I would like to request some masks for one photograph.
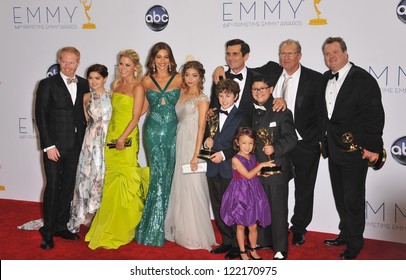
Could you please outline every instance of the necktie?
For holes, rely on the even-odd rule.
[[[219,109],[219,113],[221,113],[227,115],[229,114],[228,111],[226,111]]]
[[[329,78],[330,80],[334,78],[337,80],[338,80],[339,74],[339,72],[338,72],[334,74],[332,73],[330,73]]]
[[[243,75],[241,73],[237,74],[235,74],[229,73],[229,78],[232,79],[237,79],[241,81],[243,79]]]
[[[292,77],[286,74],[284,74],[284,81],[282,85],[281,93],[281,97],[285,99],[286,101],[285,95],[286,97],[286,92],[287,86],[289,81]]]
[[[78,81],[79,80],[75,77],[71,78],[67,78],[67,83],[68,85],[72,83],[77,83]]]

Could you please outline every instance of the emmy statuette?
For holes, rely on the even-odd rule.
[[[342,140],[345,144],[349,144],[349,149],[344,151],[349,152],[353,152],[359,150],[362,154],[364,149],[364,148],[354,143],[353,144],[354,138],[351,132],[345,132],[342,136]],[[374,161],[369,161],[368,163],[369,167],[371,167],[375,170],[377,170],[381,169],[386,161],[387,155],[386,151],[384,148],[379,154],[378,158]]]
[[[207,117],[207,124],[209,128],[209,137],[213,139],[214,135],[218,129],[219,123],[219,118],[217,114],[212,114],[212,115]],[[216,152],[211,149],[212,148],[207,148],[205,149],[201,149],[199,153],[198,158],[206,160],[210,160],[210,157]]]
[[[261,128],[257,130],[257,135],[264,144],[265,145],[272,145],[273,141],[273,133],[272,131],[270,135],[266,128]],[[281,167],[279,164],[274,165],[276,166],[270,167],[263,167],[260,172],[261,175],[269,176],[270,175],[282,174]],[[271,160],[271,156],[269,154],[268,156],[268,160]]]

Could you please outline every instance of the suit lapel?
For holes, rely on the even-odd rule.
[[[352,93],[351,88],[353,86],[352,79],[353,74],[356,70],[354,64],[350,69],[347,75],[344,80],[342,85],[337,95],[337,97],[334,108],[332,116],[334,116],[334,111],[336,110],[337,106],[341,106],[339,105],[350,97],[347,96]]]

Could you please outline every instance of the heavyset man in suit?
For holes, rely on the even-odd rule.
[[[322,47],[325,63],[329,70],[324,73],[325,81],[325,96],[323,125],[325,138],[323,142],[323,156],[328,158],[329,171],[334,199],[339,218],[339,235],[334,239],[324,241],[325,245],[334,246],[346,245],[346,249],[339,255],[343,259],[355,259],[364,245],[363,233],[365,228],[365,185],[368,167],[368,162],[374,162],[383,149],[383,142],[382,138],[385,116],[381,98],[380,88],[376,80],[365,70],[349,62],[346,43],[339,37],[330,37],[325,40]],[[343,133],[351,133],[353,137],[353,143],[363,147],[363,152],[356,151],[348,152],[349,144],[343,142]]]
[[[79,236],[70,232],[66,227],[70,216],[70,206],[73,195],[76,169],[86,126],[83,104],[83,95],[90,91],[87,80],[76,75],[76,71],[80,63],[80,53],[75,47],[65,47],[59,50],[57,57],[60,68],[60,73],[41,80],[36,91],[35,112],[36,123],[39,131],[40,139],[40,146],[43,151],[43,161],[46,178],[46,184],[43,197],[43,211],[44,225],[39,230],[42,236],[42,242],[40,246],[43,249],[52,249],[54,245],[53,237],[57,236],[69,240],[78,240]]]
[[[220,216],[221,200],[233,176],[232,169],[231,160],[235,153],[233,150],[233,138],[238,127],[252,125],[248,121],[246,114],[236,107],[235,102],[238,98],[240,93],[240,89],[238,83],[231,79],[222,79],[216,86],[216,91],[212,93],[218,98],[220,107],[212,114],[217,114],[219,119],[218,128],[212,139],[211,137],[208,137],[210,129],[207,125],[206,129],[204,146],[210,148],[215,152],[211,157],[207,164],[207,172],[206,172],[209,189],[210,199],[214,217],[222,237],[222,243],[216,248],[210,251],[215,254],[226,253],[225,257],[229,259],[239,257],[239,250],[236,237],[235,228],[227,226],[222,220]]]

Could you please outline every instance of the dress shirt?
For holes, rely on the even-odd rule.
[[[235,106],[239,106],[242,96],[245,85],[245,83],[247,75],[247,68],[245,65],[244,68],[238,73],[236,73],[231,70],[230,69],[230,73],[235,75],[241,73],[242,75],[242,80],[236,79],[238,78],[232,79],[235,81],[239,84],[240,90],[238,100],[235,101]],[[223,66],[223,68],[225,72],[229,70],[229,67],[227,66]]]
[[[61,72],[60,73],[60,74],[71,96],[71,98],[74,105],[75,103],[77,92],[77,83],[72,83],[68,84],[67,81],[68,77],[66,76]]]
[[[292,112],[293,118],[294,119],[296,96],[297,96],[298,86],[300,78],[301,72],[301,67],[299,63],[299,67],[297,70],[293,75],[289,75],[291,77],[288,81],[287,87],[285,93],[285,99],[287,106],[288,109]],[[288,75],[285,70],[283,70],[282,74],[281,74],[275,87],[274,96],[278,98],[282,98],[282,86],[286,76]],[[298,137],[298,140],[302,140],[302,138],[296,129],[296,133]]]
[[[343,68],[338,71],[339,75],[338,79],[330,79],[327,84],[326,88],[325,97],[327,107],[328,117],[330,119],[333,113],[335,104],[338,94],[339,91],[348,73],[352,65],[348,62]]]

